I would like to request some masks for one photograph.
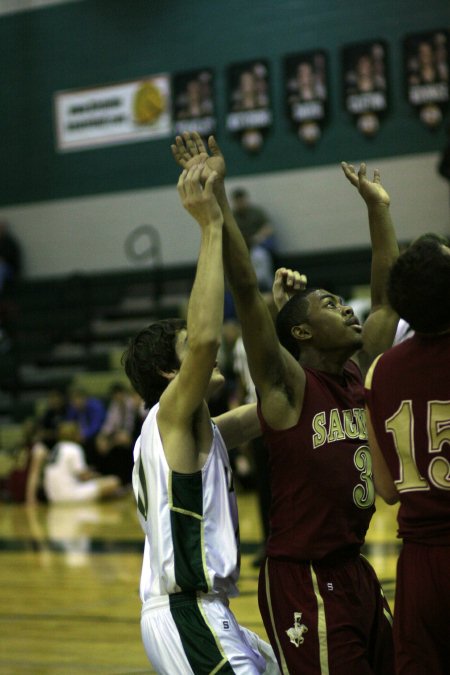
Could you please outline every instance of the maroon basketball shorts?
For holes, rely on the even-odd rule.
[[[450,675],[450,668],[449,644],[450,640],[450,546],[437,546],[409,543],[405,543],[398,560],[394,616],[394,629],[396,672],[400,675]]]
[[[316,562],[294,562],[268,558],[260,570],[259,589],[259,606],[266,630],[283,674],[298,675],[394,675],[393,656],[392,616],[375,573],[367,560],[359,554],[346,560],[332,563]]]

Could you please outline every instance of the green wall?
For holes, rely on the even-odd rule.
[[[232,165],[243,175],[329,164],[345,158],[356,159],[440,151],[446,140],[445,124],[433,132],[423,126],[404,98],[402,38],[409,33],[450,27],[450,0],[380,0],[370,3],[353,0],[344,2],[320,0],[222,0],[86,0],[82,2],[4,16],[0,20],[0,133],[2,140],[2,178],[0,182],[0,205],[5,205],[173,184],[176,172],[169,150],[169,138],[67,153],[55,152],[52,100],[55,91],[110,83],[158,73],[212,67],[216,75],[216,100],[219,118],[217,137]],[[364,139],[342,107],[340,51],[341,45],[372,39],[385,39],[389,46],[389,65],[391,88],[391,108],[376,138]],[[291,131],[284,111],[282,69],[284,55],[321,47],[329,52],[331,119],[318,146],[306,148]],[[270,65],[275,121],[261,153],[252,157],[225,130],[226,68],[230,63],[265,57]]]

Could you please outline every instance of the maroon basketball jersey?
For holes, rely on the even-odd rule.
[[[269,556],[297,560],[317,560],[346,547],[362,545],[374,508],[374,489],[371,472],[371,460],[367,444],[367,431],[365,419],[363,382],[359,368],[351,361],[347,361],[342,376],[331,375],[315,369],[305,368],[306,384],[303,408],[297,424],[286,430],[278,431],[269,427],[263,418],[259,403],[258,410],[265,440],[269,448],[269,465],[272,491],[271,530],[267,550]]]
[[[377,440],[399,492],[400,504],[398,515],[399,538],[419,543],[450,544],[450,334],[433,337],[416,335],[384,353],[372,367],[366,380],[366,396]]]

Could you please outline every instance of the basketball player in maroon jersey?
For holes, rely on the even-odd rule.
[[[215,193],[224,216],[223,249],[225,267],[241,325],[251,374],[258,394],[260,420],[269,451],[272,496],[271,527],[266,560],[260,571],[259,604],[263,620],[283,674],[300,675],[393,675],[392,617],[373,569],[359,553],[374,509],[375,496],[365,420],[363,376],[373,359],[392,344],[398,318],[386,299],[386,283],[389,270],[399,253],[389,210],[389,196],[381,185],[379,172],[375,171],[373,182],[367,179],[364,164],[357,174],[351,165],[342,164],[345,175],[367,203],[372,249],[372,312],[363,326],[338,296],[323,289],[304,290],[301,275],[285,269],[278,270],[273,294],[285,303],[277,318],[277,330],[259,289],[246,244],[236,224],[227,199],[223,180],[216,181]],[[212,169],[225,178],[225,161],[214,138],[209,137],[209,154],[197,133],[177,137],[171,151],[182,168],[206,160],[204,179]]]
[[[396,671],[397,675],[450,674],[448,647],[450,635],[450,247],[437,236],[425,235],[412,244],[399,258],[393,267],[389,280],[388,293],[391,304],[415,331],[413,336],[385,353],[374,362],[366,378],[368,426],[377,492],[389,503],[400,501],[398,516],[398,535],[404,542],[398,561],[394,618],[394,636]]]

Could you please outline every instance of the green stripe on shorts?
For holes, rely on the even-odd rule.
[[[220,644],[213,631],[207,623],[198,603],[194,593],[177,593],[169,596],[171,614],[179,633],[186,657],[195,675],[233,675],[234,671],[220,648]]]

